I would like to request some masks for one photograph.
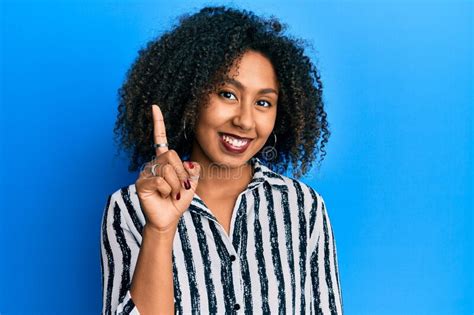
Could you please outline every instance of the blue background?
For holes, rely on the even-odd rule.
[[[290,26],[287,32],[311,40],[316,50],[308,52],[320,67],[332,135],[327,148],[328,154],[319,173],[303,178],[325,198],[336,237],[345,314],[473,314],[473,122],[474,87],[473,80],[473,3],[466,1],[290,1],[234,1],[237,7],[254,10],[258,14],[274,14]],[[0,115],[1,163],[1,205],[0,314],[98,314],[101,309],[101,285],[99,249],[100,221],[107,196],[119,188],[134,182],[138,174],[128,174],[126,157],[116,157],[112,131],[117,112],[117,91],[138,51],[147,41],[172,25],[179,14],[199,9],[204,4],[233,4],[229,2],[203,1],[177,2],[171,6],[163,1],[1,1]]]

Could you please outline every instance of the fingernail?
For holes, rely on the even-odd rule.
[[[180,194],[179,192],[176,196],[176,199],[179,200],[180,198]]]
[[[190,179],[186,179],[186,181],[184,181],[184,185],[186,190],[189,190],[191,187],[189,180]]]
[[[192,162],[188,162],[189,164],[189,166],[192,170],[194,167],[194,166]]]

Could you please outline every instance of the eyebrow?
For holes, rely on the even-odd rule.
[[[224,83],[227,83],[233,85],[242,90],[244,90],[246,89],[244,85],[240,82],[234,79],[229,78],[224,80]],[[266,94],[273,93],[277,95],[278,97],[278,93],[275,89],[271,88],[266,88],[258,91],[259,94]]]

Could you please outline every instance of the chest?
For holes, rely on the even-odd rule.
[[[235,305],[239,304],[240,310],[245,313],[284,313],[310,313],[311,301],[311,292],[310,285],[312,280],[309,267],[311,254],[308,252],[307,225],[309,218],[304,217],[303,208],[290,209],[277,207],[269,208],[268,203],[262,200],[258,202],[250,198],[243,200],[246,210],[244,216],[232,200],[208,200],[203,200],[223,229],[216,229],[216,224],[203,216],[196,220],[196,212],[189,211],[184,213],[181,228],[175,239],[174,256],[174,286],[180,290],[176,292],[178,313],[190,314],[193,310],[199,313],[219,313],[235,314]],[[233,237],[228,237],[230,224],[233,214],[235,218]]]
[[[217,199],[208,198],[204,201],[213,214],[224,229],[227,235],[229,235],[231,220],[236,200],[236,198]]]

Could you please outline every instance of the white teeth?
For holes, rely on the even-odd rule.
[[[244,146],[250,140],[238,140],[229,136],[225,135],[222,135],[223,140],[232,145],[232,146],[239,147]]]

